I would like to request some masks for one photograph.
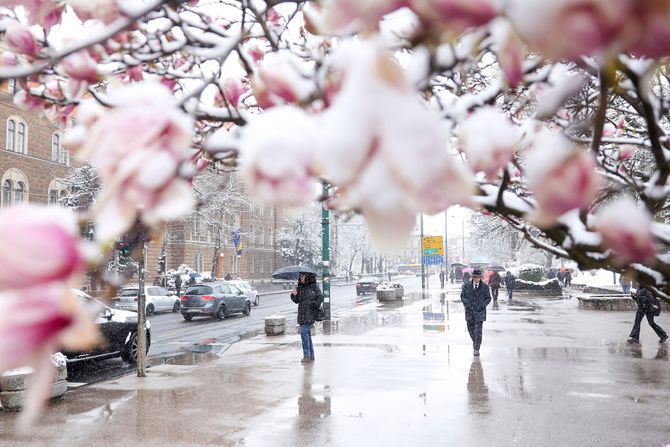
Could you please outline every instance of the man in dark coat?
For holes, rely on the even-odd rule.
[[[491,301],[491,297],[489,287],[481,279],[482,274],[480,270],[474,270],[472,274],[472,281],[463,284],[461,295],[461,300],[465,308],[465,317],[469,334],[473,342],[473,352],[474,356],[479,356],[479,351],[482,340],[483,323],[486,319],[486,307]]]
[[[494,303],[497,303],[499,289],[501,285],[502,279],[498,272],[496,271],[492,273],[489,279],[489,285]]]
[[[452,284],[454,284],[455,276],[455,274],[453,270],[451,271],[450,271],[449,275],[451,285]]]
[[[442,290],[444,287],[445,277],[445,273],[442,269],[439,274],[439,278]]]
[[[181,294],[182,279],[180,275],[176,275],[174,283],[175,283],[176,292],[179,297]]]
[[[642,318],[646,316],[648,322],[650,326],[660,338],[659,342],[662,343],[667,342],[668,336],[662,328],[654,322],[654,316],[659,312],[660,314],[660,304],[657,298],[647,289],[643,287],[639,287],[636,293],[633,297],[637,302],[638,307],[633,328],[627,341],[629,343],[639,343],[639,337]]]
[[[516,277],[510,272],[508,270],[504,279],[505,284],[508,295],[508,302],[512,302],[513,291],[515,287]]]
[[[303,350],[303,358],[300,363],[306,364],[315,360],[314,351],[311,336],[311,327],[315,320],[316,313],[320,307],[323,300],[323,295],[317,284],[315,275],[310,273],[300,273],[298,286],[294,288],[291,294],[291,300],[298,305],[298,314],[297,321],[301,328],[300,332]]]
[[[470,282],[471,276],[469,272],[464,272],[462,275],[462,280],[464,284]]]

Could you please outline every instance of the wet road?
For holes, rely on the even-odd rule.
[[[265,317],[275,314],[281,314],[287,317],[288,328],[290,333],[297,314],[297,306],[290,300],[288,291],[274,294],[261,296],[259,307],[252,307],[250,316],[232,315],[221,321],[205,318],[196,318],[189,322],[185,321],[179,313],[162,313],[150,317],[152,338],[149,354],[149,365],[156,365],[173,361],[175,356],[187,352],[207,352],[214,347],[220,350],[241,339],[257,335],[263,331]],[[134,370],[133,366],[125,363],[119,358],[101,361],[87,362],[71,366],[68,371],[68,381],[74,384],[87,384],[106,380],[126,374]],[[354,284],[343,286],[333,286],[331,290],[331,314],[341,311],[377,302],[375,294],[357,297]],[[397,281],[409,288],[420,287],[420,278],[408,278]]]

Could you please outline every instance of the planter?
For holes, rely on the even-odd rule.
[[[286,317],[279,315],[273,315],[275,316],[265,317],[265,331],[266,335],[270,336],[279,335],[283,335],[286,330]]]
[[[27,390],[27,383],[33,373],[33,369],[26,367],[7,371],[0,376],[0,402],[5,410],[17,410],[21,409],[25,401],[25,397]],[[58,398],[64,395],[67,391],[67,369],[64,356],[59,353],[52,356],[52,360],[55,366],[56,371],[51,391],[50,398]]]
[[[404,294],[404,288],[402,287],[397,287],[399,288],[395,288],[395,293],[396,299],[399,299],[403,298]]]
[[[378,289],[376,293],[378,301],[395,301],[399,299],[396,294],[396,289],[384,289],[380,290]]]

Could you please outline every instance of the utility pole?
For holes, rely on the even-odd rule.
[[[425,267],[424,263],[423,248],[424,226],[423,217],[423,213],[420,213],[420,242],[419,246],[420,248],[421,270],[421,274],[422,290],[426,288]]]
[[[138,309],[138,315],[137,322],[138,326],[137,335],[137,377],[146,377],[146,328],[145,324],[146,318],[146,303],[145,286],[146,262],[145,258],[146,254],[146,245],[142,234],[140,242],[139,271]]]
[[[444,214],[444,266],[446,274],[445,275],[445,282],[448,278],[449,263],[448,244],[448,215],[447,213],[448,209],[445,209]]]
[[[330,231],[329,212],[325,205],[325,199],[328,195],[328,183],[323,182],[322,186],[324,201],[322,204],[322,265],[323,269],[322,274],[322,286],[324,299],[323,303],[326,320],[330,320],[331,316],[330,291],[330,263],[329,240]]]

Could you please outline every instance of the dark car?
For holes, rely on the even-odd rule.
[[[91,351],[82,353],[63,353],[67,358],[67,362],[71,364],[82,361],[106,359],[119,356],[128,363],[137,363],[137,313],[133,312],[113,309],[107,306],[81,291],[72,290],[76,297],[86,306],[93,306],[100,311],[97,318],[96,323],[104,339],[104,344]],[[146,336],[147,340],[146,347],[147,353],[149,348],[151,339],[150,330],[150,322],[146,320]]]
[[[200,284],[189,286],[181,298],[181,307],[180,311],[183,317],[186,321],[190,321],[194,316],[204,316],[222,320],[228,315],[236,313],[242,313],[246,316],[250,315],[251,307],[251,302],[246,293],[234,285],[226,282],[220,282],[209,284]]]
[[[356,291],[357,295],[360,295],[368,293],[372,293],[376,292],[377,287],[378,283],[376,279],[371,277],[366,277],[360,279],[356,284]]]

